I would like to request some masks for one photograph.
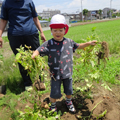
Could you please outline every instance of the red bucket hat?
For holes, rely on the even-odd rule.
[[[66,34],[67,34],[69,27],[66,23],[65,17],[63,15],[57,14],[55,15],[51,18],[50,27],[54,29],[59,28],[64,28],[65,27],[66,28],[65,33]]]

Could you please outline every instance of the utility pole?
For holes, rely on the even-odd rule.
[[[82,18],[82,22],[83,20],[83,15],[82,4],[82,0],[81,1],[81,8]]]
[[[110,19],[112,16],[111,10],[112,8],[112,0],[110,0]]]

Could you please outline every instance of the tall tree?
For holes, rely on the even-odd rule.
[[[86,17],[88,13],[88,10],[86,9],[83,10],[83,14],[85,17],[84,21],[85,19],[86,21]]]
[[[43,18],[40,16],[38,16],[38,19],[41,20]]]
[[[100,17],[101,20],[102,11],[103,10],[99,9],[98,13]]]

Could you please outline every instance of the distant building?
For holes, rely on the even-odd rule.
[[[89,12],[88,10],[88,15],[87,20],[93,20],[100,19],[99,10],[90,10]],[[102,15],[101,14],[101,16],[102,16]]]
[[[70,17],[67,13],[63,13],[60,15],[63,15],[65,17],[66,21],[66,22],[69,26],[70,21]]]
[[[104,8],[103,11],[103,18],[111,17],[110,16],[110,11],[111,9],[114,13],[116,10],[116,9]]]
[[[42,13],[38,13],[39,16],[43,18],[41,19],[47,19],[52,18],[52,16],[56,14],[60,14],[61,13],[60,10],[53,10],[47,9],[49,10],[43,10],[43,12]]]
[[[49,24],[51,24],[47,21],[43,20],[39,20],[42,27],[49,27]]]
[[[67,20],[65,21],[69,20],[68,21],[67,23],[73,21],[75,22],[76,20],[76,22],[79,21],[80,21],[80,15],[78,14],[74,14],[62,13],[63,17],[64,15]]]

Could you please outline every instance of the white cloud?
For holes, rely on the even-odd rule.
[[[56,9],[61,11],[61,13],[65,12],[68,13],[76,13],[77,11],[81,12],[81,0],[72,0],[71,2],[67,1],[69,2],[65,2],[61,4],[62,3],[56,2],[56,5],[50,4],[36,6],[36,8],[38,12],[42,12],[44,8],[45,10],[50,9],[54,10]],[[82,9],[95,10],[104,9],[105,7],[109,7],[110,9],[110,0],[82,0]],[[120,1],[118,0],[112,0],[111,3],[111,7],[116,9],[120,10]],[[54,0],[53,1],[54,4],[55,4],[54,1]]]
[[[36,7],[37,12],[42,12],[43,10],[47,10],[49,8],[47,6],[43,5],[38,5],[40,6],[36,6]]]

